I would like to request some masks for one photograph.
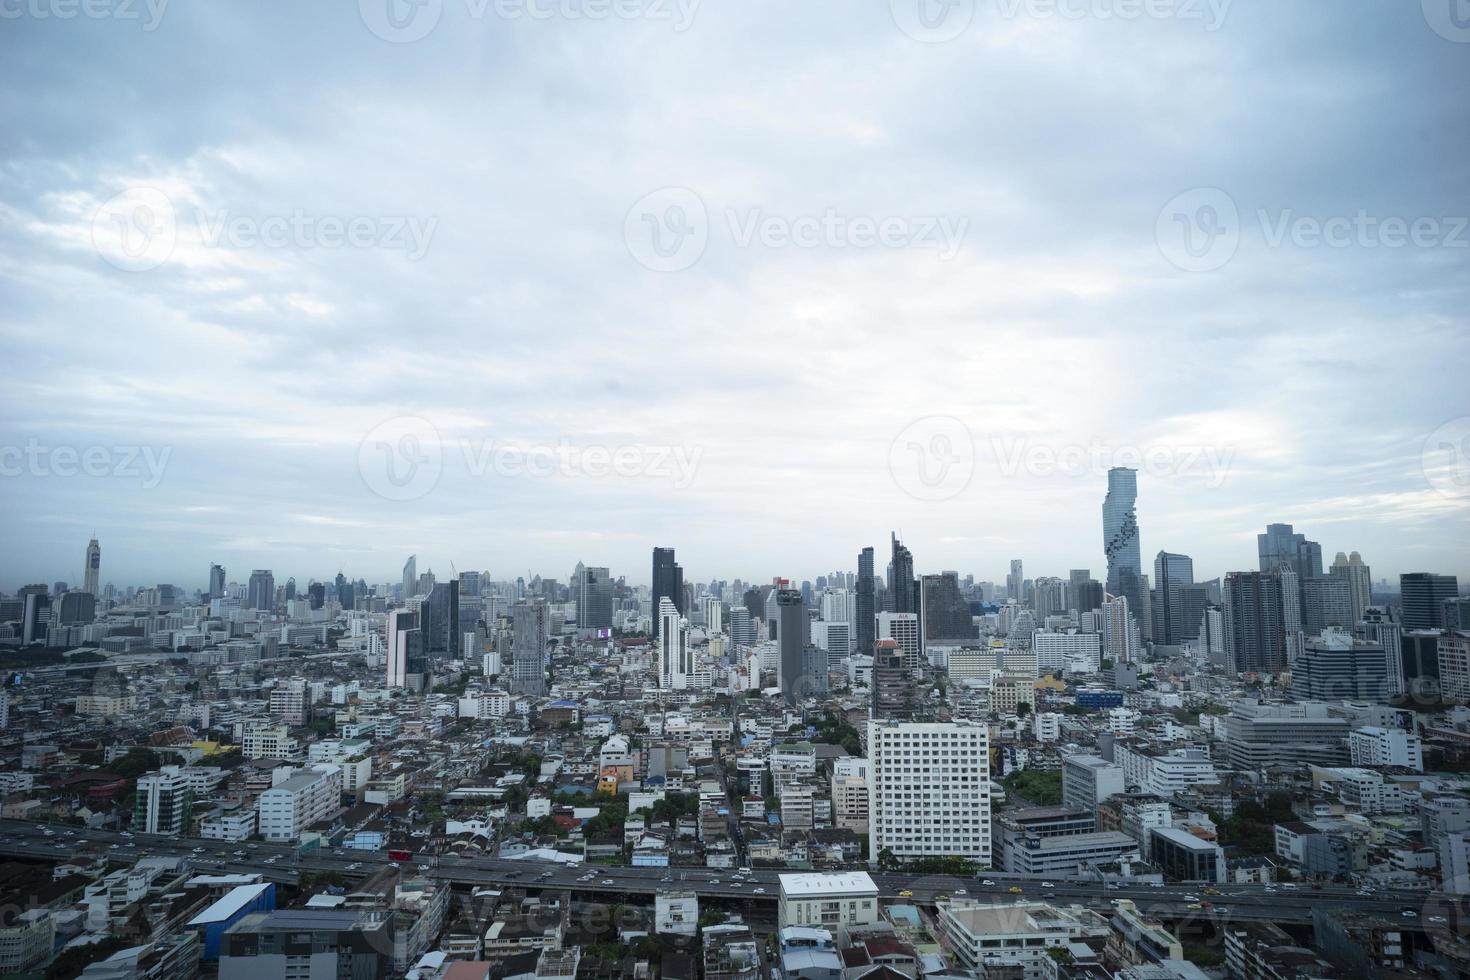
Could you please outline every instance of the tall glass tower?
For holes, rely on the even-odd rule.
[[[1142,571],[1139,532],[1135,509],[1137,493],[1137,472],[1132,468],[1116,467],[1108,471],[1108,490],[1102,507],[1104,541],[1107,569],[1106,590],[1110,595],[1127,597],[1129,610],[1136,615],[1144,606],[1140,593]]]

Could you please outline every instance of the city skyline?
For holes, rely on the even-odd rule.
[[[1289,5],[1234,5],[1221,25],[1147,16],[1126,22],[988,11],[944,44],[914,38],[881,3],[836,20],[816,8],[701,5],[683,31],[660,21],[475,20],[453,3],[420,41],[385,41],[352,10],[230,11],[236,70],[200,63],[218,34],[212,13],[172,4],[157,26],[19,17],[0,35],[0,54],[48,98],[18,99],[0,144],[11,177],[0,190],[0,320],[15,371],[0,396],[1,580],[77,575],[74,543],[96,531],[118,580],[177,579],[209,564],[384,568],[400,553],[521,567],[640,566],[649,540],[674,537],[693,568],[746,576],[808,560],[823,566],[898,527],[926,568],[1095,565],[1097,486],[1113,463],[1139,464],[1143,552],[1186,551],[1210,575],[1249,566],[1250,536],[1275,520],[1308,527],[1328,548],[1358,550],[1386,573],[1439,568],[1468,578],[1470,426],[1455,366],[1464,363],[1469,249],[1460,246],[1467,131],[1452,92],[1465,89],[1470,61],[1417,7],[1349,0],[1326,19]],[[1175,217],[1222,212],[1240,219],[1229,261],[1203,269],[1161,235]],[[703,251],[688,268],[665,268],[631,230],[704,210]],[[940,247],[792,242],[833,210],[836,229],[892,217]],[[628,475],[530,477],[535,449],[565,446],[593,471],[622,449]],[[176,242],[165,256],[118,236],[149,202],[175,214]],[[314,222],[362,218],[385,241],[321,248]],[[1435,243],[1389,244],[1386,219],[1440,229]],[[65,68],[75,58],[130,84],[99,89]],[[1346,246],[1303,233],[1337,220],[1355,228]],[[52,454],[101,450],[94,471]],[[289,97],[256,81],[291,75]],[[176,84],[179,65],[199,68],[187,90]]]

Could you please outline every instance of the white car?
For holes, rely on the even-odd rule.
[[[982,886],[994,886],[995,882],[989,879],[985,879],[981,881]]]
[[[615,884],[614,879],[603,879],[601,884],[605,886],[610,886]]]
[[[1041,887],[1046,888],[1056,888],[1055,884],[1051,882],[1044,881],[1041,883]]]
[[[766,889],[763,887],[757,887],[753,889],[753,894],[766,894]]]
[[[192,850],[192,853],[196,854],[200,854],[204,853],[204,849],[201,847],[197,847]]]

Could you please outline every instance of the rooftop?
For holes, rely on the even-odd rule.
[[[806,898],[824,897],[840,895],[876,895],[878,890],[870,875],[864,872],[783,874],[779,876],[783,895],[791,897]]]

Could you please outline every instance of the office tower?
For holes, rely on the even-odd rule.
[[[441,583],[433,582],[419,605],[420,627],[424,632],[425,654],[439,654],[448,659],[456,659],[459,655],[461,635],[459,616],[459,592],[457,583]]]
[[[918,614],[918,586],[915,578],[913,557],[909,549],[902,544],[895,534],[891,534],[891,559],[889,581],[890,602],[889,612]]]
[[[692,653],[689,631],[684,618],[670,597],[662,597],[659,601],[658,616],[660,623],[657,633],[657,662],[661,688],[667,690],[682,690],[687,688],[693,671]]]
[[[706,629],[711,635],[717,635],[725,630],[724,603],[718,595],[708,594],[701,598],[702,613]]]
[[[921,576],[921,603],[925,642],[947,640],[975,640],[979,635],[971,615],[969,608],[960,591],[957,571],[948,571],[944,573]]]
[[[83,591],[95,596],[99,595],[100,553],[100,545],[95,537],[90,540],[86,550]]]
[[[226,576],[226,571],[224,567],[218,564],[211,564],[209,575],[209,598],[221,598],[225,596]]]
[[[573,592],[576,609],[577,625],[579,629],[609,629],[613,623],[613,591],[609,568],[604,567],[586,566],[579,562],[574,576]]]
[[[1062,579],[1052,576],[1043,576],[1036,579],[1032,587],[1032,606],[1038,619],[1044,620],[1048,616],[1067,614],[1067,585]]]
[[[1334,574],[1306,580],[1302,585],[1303,604],[1305,615],[1303,628],[1310,632],[1319,632],[1328,627],[1347,628],[1355,625],[1358,621],[1354,614],[1354,601],[1351,582],[1346,578]]]
[[[869,722],[868,741],[869,776],[870,860],[887,851],[902,862],[928,857],[960,857],[986,867],[991,863],[990,819],[991,815],[988,727],[984,723],[965,721],[942,723],[874,719]]]
[[[681,614],[687,612],[684,603],[684,589],[682,569],[676,562],[675,549],[670,548],[654,547],[652,555],[652,576],[651,605],[655,635],[657,637],[661,619],[658,613],[660,600],[665,597],[671,599]]]
[[[854,595],[844,588],[830,587],[822,590],[819,598],[818,607],[820,621],[850,623],[855,622]]]
[[[861,550],[858,557],[858,570],[856,586],[854,628],[855,652],[862,655],[871,655],[874,650],[876,613],[874,571],[874,548],[866,547]]]
[[[318,610],[322,609],[325,603],[325,584],[314,581],[309,584],[307,592],[310,610]]]
[[[730,614],[730,627],[729,632],[732,651],[738,655],[742,648],[748,648],[754,646],[757,641],[755,625],[748,609],[742,605],[737,605],[732,607]]]
[[[285,909],[247,914],[225,932],[220,939],[218,980],[281,980],[302,977],[349,977],[355,980],[380,980],[403,973],[394,969],[395,917],[376,909]]]
[[[1224,632],[1232,670],[1237,673],[1278,674],[1286,669],[1285,627],[1283,621],[1282,579],[1280,575],[1263,572],[1231,572],[1226,577],[1223,594]]]
[[[269,570],[252,570],[248,585],[246,608],[250,609],[270,611],[275,608],[275,587],[273,573]]]
[[[1006,578],[1007,590],[1007,598],[1016,602],[1020,602],[1024,599],[1023,592],[1023,559],[1014,559],[1009,562],[1009,572]]]
[[[408,609],[395,609],[389,611],[386,616],[385,646],[387,661],[385,685],[390,688],[402,688],[407,686],[409,645],[405,636],[418,628],[418,614]]]
[[[1402,656],[1402,638],[1400,628],[1389,610],[1371,605],[1365,611],[1358,627],[1365,641],[1381,645],[1385,651],[1390,694],[1401,694],[1404,690],[1404,676]]]
[[[1442,604],[1442,612],[1443,620],[1446,629],[1457,630],[1470,630],[1470,598],[1457,596],[1445,599]]]
[[[1440,693],[1439,643],[1444,634],[1439,630],[1420,630],[1403,630],[1400,635],[1400,657],[1403,682],[1403,692],[1415,699],[1435,699]]]
[[[1105,599],[1105,592],[1102,583],[1090,578],[1084,581],[1074,582],[1071,587],[1069,598],[1071,608],[1076,610],[1080,613],[1095,611],[1103,607]]]
[[[1437,645],[1439,685],[1442,696],[1446,701],[1470,702],[1470,630],[1452,630],[1440,635]]]
[[[1355,641],[1349,633],[1329,629],[1319,637],[1309,638],[1292,666],[1292,693],[1299,700],[1333,701],[1354,700],[1381,701],[1389,696],[1388,664],[1383,645]]]
[[[1420,572],[1400,574],[1400,586],[1402,610],[1402,624],[1404,629],[1446,629],[1444,614],[1446,600],[1456,598],[1458,594],[1457,576]]]
[[[1186,601],[1186,590],[1193,586],[1193,572],[1192,559],[1185,555],[1159,551],[1154,562],[1154,585],[1156,601],[1154,605],[1154,639],[1156,643],[1176,646],[1197,635],[1198,615],[1190,617]]]
[[[1296,533],[1291,524],[1269,524],[1265,532],[1258,535],[1259,571],[1270,572],[1282,564],[1291,565],[1301,580],[1323,575],[1320,544],[1306,539],[1304,534]]]
[[[69,591],[57,597],[55,619],[60,626],[67,626],[91,623],[95,620],[96,596],[90,592],[80,591]]]
[[[884,612],[877,616],[876,632],[878,640],[890,639],[898,641],[904,652],[905,667],[911,671],[919,669],[923,661],[921,633],[917,613],[896,613]]]
[[[338,583],[337,594],[338,601],[343,610],[353,610],[355,607],[356,595],[356,589],[353,583],[343,580]],[[340,572],[338,578],[342,579]]]
[[[290,601],[296,598],[296,583],[294,577],[289,577],[284,588],[284,597],[286,601]]]
[[[828,655],[827,660],[829,667],[836,669],[852,650],[851,624],[847,622],[819,620],[811,625],[813,643]]]
[[[45,591],[45,587],[40,585],[40,591],[25,592],[22,620],[22,644],[27,645],[35,643],[45,643],[49,637],[51,609],[51,600]]]
[[[1136,514],[1137,474],[1134,469],[1115,467],[1108,471],[1108,489],[1102,508],[1104,548],[1107,563],[1106,592],[1113,596],[1121,596],[1127,599],[1127,610],[1138,620],[1140,633],[1152,632],[1141,592],[1143,576],[1138,526]]]
[[[1341,551],[1337,553],[1329,571],[1330,576],[1344,579],[1348,582],[1351,604],[1351,623],[1355,624],[1362,621],[1366,609],[1372,604],[1371,591],[1371,568],[1363,562],[1359,553],[1354,551],[1346,557]]]
[[[549,634],[547,605],[541,600],[518,601],[512,609],[513,653],[511,693],[540,696],[546,694],[545,653]]]
[[[783,587],[774,590],[776,626],[775,638],[778,644],[777,680],[783,696],[788,703],[795,703],[808,692],[803,691],[803,650],[810,644],[809,621],[799,590]]]
[[[460,595],[465,596],[478,597],[482,595],[483,589],[482,583],[483,575],[481,571],[466,571],[459,574]]]
[[[417,570],[416,555],[410,555],[403,568],[402,582],[403,600],[407,600],[418,594],[418,582],[419,578]]]

